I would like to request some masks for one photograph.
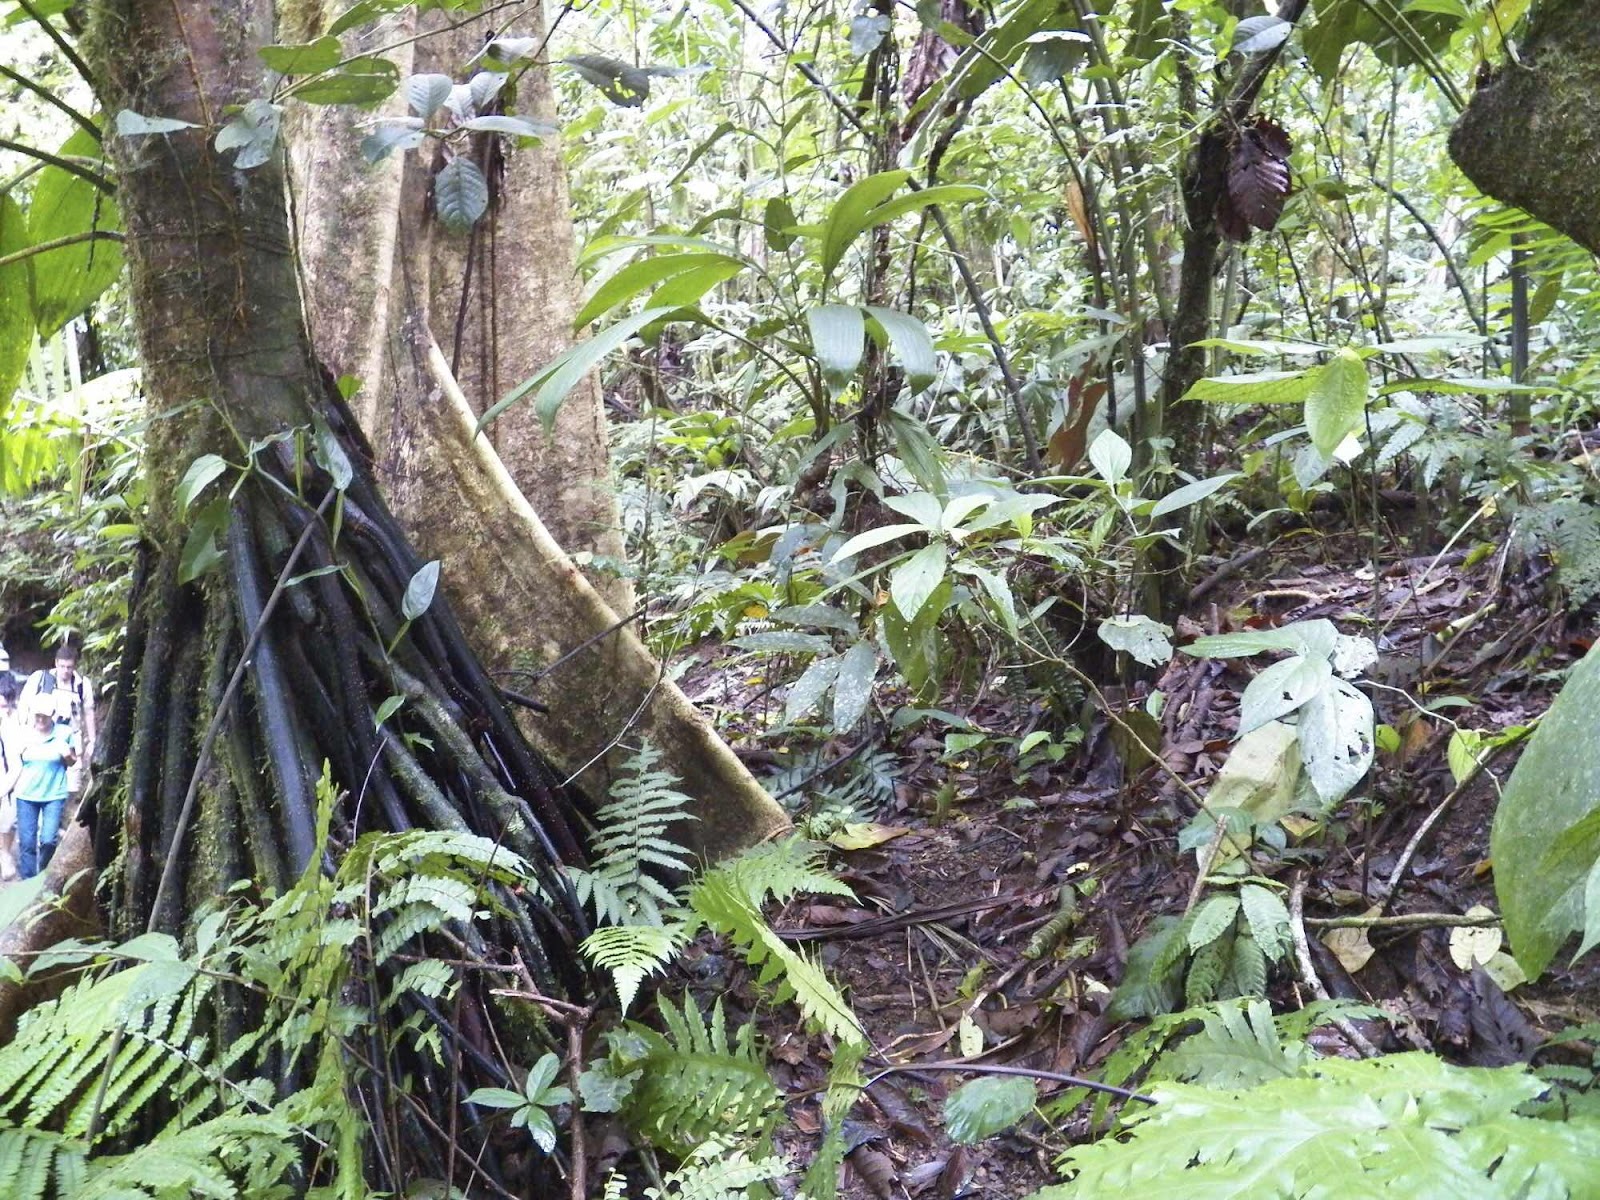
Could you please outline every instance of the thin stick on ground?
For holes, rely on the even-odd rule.
[[[1291,893],[1290,906],[1291,928],[1299,973],[1302,981],[1318,999],[1328,1000],[1332,998],[1317,973],[1311,955],[1303,911],[1306,882],[1303,875],[1296,878]],[[1332,1022],[1345,1038],[1363,1057],[1374,1058],[1382,1055],[1377,1047],[1346,1018],[1334,1016]]]

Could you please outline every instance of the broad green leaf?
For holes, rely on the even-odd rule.
[[[919,392],[931,384],[937,376],[937,365],[933,341],[924,323],[916,318],[895,310],[877,306],[866,306],[866,312],[881,327],[888,339],[896,362],[904,372],[911,392]]]
[[[190,128],[198,128],[194,123],[172,118],[146,116],[124,108],[116,114],[114,129],[119,136],[132,137],[175,133]]]
[[[487,132],[526,138],[542,138],[554,135],[558,130],[554,124],[505,114],[489,114],[470,118],[460,123],[459,128],[476,132]]]
[[[523,1107],[528,1103],[527,1099],[522,1093],[508,1089],[493,1087],[480,1087],[466,1097],[466,1102],[485,1107],[500,1109],[514,1109]]]
[[[914,621],[924,605],[944,578],[947,564],[947,547],[943,541],[934,541],[920,550],[895,570],[890,579],[890,594],[895,605],[907,621]]]
[[[406,151],[420,147],[426,138],[423,120],[418,117],[380,119],[361,143],[361,151],[368,164],[375,164],[396,151]]]
[[[179,583],[184,584],[192,581],[222,562],[222,554],[217,541],[226,532],[231,516],[230,508],[225,500],[217,500],[198,510],[180,556]]]
[[[621,320],[589,339],[577,344],[561,354],[541,371],[511,390],[479,418],[475,429],[478,434],[508,407],[533,391],[535,410],[547,433],[551,431],[561,403],[582,378],[602,360],[619,348],[646,326],[667,315],[669,310],[647,309]]]
[[[402,617],[408,621],[416,621],[431,607],[437,587],[441,565],[440,560],[432,560],[422,565],[409,581],[402,600]]]
[[[372,21],[383,15],[408,7],[408,0],[357,0],[359,1],[343,11],[328,27],[328,35],[336,36]]]
[[[1098,435],[1088,451],[1089,460],[1096,470],[1106,482],[1114,487],[1127,477],[1133,458],[1132,450],[1128,443],[1112,429],[1107,428]]]
[[[1333,677],[1330,663],[1326,658],[1295,655],[1267,667],[1252,680],[1241,697],[1238,732],[1241,736],[1294,711],[1328,687]]]
[[[574,320],[574,327],[581,329],[613,309],[672,277],[709,264],[732,264],[734,273],[745,265],[742,261],[720,252],[695,251],[652,256],[625,264],[599,284]]]
[[[415,74],[405,80],[405,93],[408,105],[416,116],[426,119],[432,116],[450,97],[454,84],[453,79],[445,74]]]
[[[778,252],[786,251],[796,239],[795,229],[798,219],[789,201],[783,197],[775,197],[767,202],[763,214],[763,225],[764,239],[768,248]]]
[[[734,259],[726,259],[720,262],[711,262],[673,276],[654,291],[646,302],[648,307],[673,309],[688,308],[698,304],[710,289],[740,273],[745,267],[744,263]]]
[[[113,241],[96,239],[34,255],[28,261],[31,274],[34,318],[40,339],[48,339],[69,320],[85,311],[120,274],[124,260],[120,245]],[[120,231],[120,216],[115,202],[87,180],[49,164],[38,172],[28,215],[28,238],[35,245],[91,231]],[[104,160],[100,145],[86,129],[75,132],[56,152],[59,157]]]
[[[1380,397],[1402,392],[1430,393],[1444,395],[1460,394],[1492,396],[1506,394],[1551,394],[1561,390],[1558,386],[1520,383],[1505,380],[1470,377],[1440,377],[1428,378],[1409,377],[1392,380],[1376,389]]]
[[[870,530],[851,538],[843,544],[830,560],[831,564],[836,565],[861,552],[915,533],[928,533],[928,527],[920,523],[897,523]]]
[[[1454,730],[1447,746],[1447,762],[1455,784],[1460,785],[1476,772],[1479,760],[1478,755],[1483,742],[1483,735],[1474,730],[1459,729]]]
[[[1302,775],[1297,731],[1284,722],[1271,722],[1240,737],[1234,745],[1205,798],[1205,808],[1212,816],[1225,815],[1234,810],[1245,812],[1258,823],[1275,822],[1293,809]],[[1219,858],[1225,859],[1238,853],[1233,839],[1224,839],[1219,850]]]
[[[1316,384],[1320,368],[1294,372],[1267,372],[1229,375],[1200,380],[1187,391],[1183,399],[1228,404],[1296,404],[1304,402]]]
[[[254,169],[270,161],[277,144],[281,127],[282,107],[258,98],[248,101],[228,124],[218,131],[214,145],[219,152],[236,151],[233,162],[234,167],[240,170]]]
[[[334,69],[344,57],[338,37],[327,35],[308,43],[271,45],[259,48],[257,54],[269,69],[286,76],[318,74]]]
[[[802,653],[813,654],[824,653],[832,649],[832,642],[827,636],[796,631],[769,631],[742,635],[732,639],[730,644],[738,648],[763,653]]]
[[[1169,626],[1157,622],[1142,614],[1103,619],[1098,628],[1098,636],[1109,648],[1127,653],[1139,663],[1152,667],[1165,665],[1171,658],[1173,651],[1170,639],[1173,631]]]
[[[572,67],[579,76],[602,92],[612,103],[620,107],[641,107],[650,92],[650,78],[646,70],[610,56],[595,54],[583,54],[559,60]]]
[[[17,384],[25,370],[33,342],[34,320],[30,298],[31,259],[25,258],[0,268],[0,416],[8,410]],[[26,217],[9,191],[0,195],[0,256],[18,253],[31,246]]]
[[[932,206],[963,205],[968,202],[986,198],[987,194],[983,188],[968,184],[942,184],[923,188],[917,191],[888,200],[874,208],[868,215],[865,228],[872,228],[894,220],[901,216]]]
[[[894,603],[884,605],[879,611],[884,643],[905,678],[914,698],[921,703],[927,703],[937,691],[940,681],[940,668],[944,657],[945,645],[939,634],[939,621],[949,604],[953,589],[948,576],[924,605],[915,621],[906,621]]]
[[[1012,1076],[986,1076],[973,1080],[958,1089],[946,1100],[944,1112],[945,1128],[951,1139],[961,1144],[972,1144],[1008,1129],[1032,1112],[1036,1099],[1035,1085],[1032,1079]]]
[[[1285,41],[1293,31],[1293,25],[1281,17],[1264,15],[1245,18],[1235,28],[1231,53],[1256,54],[1275,49]]]
[[[838,676],[841,663],[840,657],[820,657],[813,660],[790,688],[785,703],[785,720],[790,723],[796,722],[814,708]]]
[[[1306,774],[1323,803],[1331,805],[1342,799],[1365,776],[1371,765],[1375,748],[1373,707],[1368,697],[1344,680],[1335,677],[1308,699],[1299,712],[1297,721],[1302,761]]]
[[[842,388],[857,371],[862,358],[865,323],[861,310],[854,306],[828,304],[813,306],[806,314],[813,350],[825,378],[834,390]]]
[[[1310,342],[1214,337],[1191,343],[1196,348],[1220,348],[1239,355],[1263,357],[1314,357],[1331,352],[1333,347],[1319,343]]]
[[[1600,812],[1600,738],[1596,737],[1595,713],[1600,711],[1600,649],[1597,645],[1571,670],[1564,686],[1530,739],[1505,788],[1495,814],[1490,843],[1496,891],[1514,956],[1529,979],[1537,979],[1572,932],[1586,928],[1584,902],[1589,876],[1600,856],[1600,835],[1562,842],[1563,835],[1578,828]]]
[[[1014,596],[1003,574],[966,563],[955,563],[954,569],[979,581],[989,599],[991,607],[1012,636],[1017,636],[1019,624]]]
[[[909,171],[897,170],[867,176],[849,187],[834,203],[824,224],[819,255],[825,277],[829,277],[853,241],[866,227],[867,214],[897,190],[911,176]]]
[[[1222,658],[1245,657],[1273,650],[1290,650],[1302,655],[1328,657],[1334,654],[1340,635],[1332,623],[1322,617],[1308,621],[1296,622],[1273,629],[1253,630],[1197,638],[1184,648],[1185,653],[1198,657]]]
[[[385,699],[375,711],[373,719],[375,728],[381,728],[384,723],[398,711],[405,701],[406,697],[397,693]]]
[[[489,191],[487,181],[477,164],[465,154],[457,154],[438,171],[433,180],[434,210],[443,225],[454,232],[461,233],[471,229],[487,211],[489,203]]]
[[[1600,859],[1597,859],[1587,875],[1584,888],[1582,938],[1572,957],[1574,963],[1600,942]]]
[[[1182,509],[1209,497],[1240,475],[1236,471],[1187,484],[1175,489],[1156,502],[1150,513],[1153,520]]]
[[[942,528],[944,512],[937,497],[927,492],[913,492],[900,495],[886,496],[883,501],[885,506],[917,521],[931,531]]]
[[[842,657],[834,687],[833,727],[835,734],[843,734],[854,728],[864,714],[870,700],[877,666],[877,650],[871,641],[863,640],[854,644]]]
[[[287,94],[303,102],[319,104],[349,104],[359,106],[370,106],[380,103],[396,90],[400,83],[398,67],[382,57],[370,56],[347,61],[334,73],[309,78],[289,89]]]
[[[214,454],[206,454],[194,460],[180,480],[175,490],[175,498],[180,519],[187,517],[190,508],[196,499],[209,485],[226,471],[228,464],[222,457]]]
[[[1332,456],[1346,437],[1360,428],[1364,417],[1368,391],[1368,377],[1364,361],[1349,349],[1341,349],[1318,371],[1316,383],[1305,402],[1305,419],[1312,443],[1323,455]]]

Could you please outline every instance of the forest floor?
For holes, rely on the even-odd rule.
[[[1201,660],[1178,653],[1159,679],[1121,692],[1134,708],[1153,685],[1165,692],[1160,763],[1127,770],[1104,716],[1093,721],[1078,750],[1054,766],[1019,766],[1014,738],[1051,721],[1039,704],[995,688],[963,715],[995,739],[954,755],[930,723],[889,738],[897,780],[891,798],[836,837],[835,869],[857,894],[855,906],[832,896],[770,913],[779,932],[817,956],[847,991],[873,1042],[869,1087],[847,1130],[846,1196],[1017,1199],[1054,1179],[1053,1157],[1088,1130],[1087,1107],[1049,1127],[1037,1120],[975,1146],[955,1145],[942,1130],[942,1099],[972,1073],[916,1070],[908,1064],[1002,1065],[1091,1077],[1133,1028],[1104,1014],[1133,944],[1156,916],[1183,913],[1195,887],[1196,855],[1177,844],[1196,807],[1187,786],[1203,795],[1237,731],[1238,697],[1260,660]],[[1458,914],[1494,901],[1487,847],[1498,787],[1515,760],[1515,748],[1497,756],[1469,787],[1456,789],[1445,754],[1453,722],[1491,734],[1536,718],[1553,699],[1558,672],[1586,650],[1593,623],[1569,617],[1542,561],[1509,570],[1501,552],[1467,565],[1465,553],[1404,559],[1376,573],[1360,564],[1371,543],[1330,538],[1235,560],[1196,590],[1177,639],[1321,617],[1378,640],[1382,658],[1369,675],[1378,719],[1399,731],[1400,748],[1382,753],[1356,796],[1260,870],[1287,887],[1303,882],[1307,919],[1363,914],[1377,904],[1426,818],[1450,798],[1408,860],[1385,912]],[[1315,981],[1289,963],[1274,969],[1269,992],[1280,1008],[1308,999],[1318,983],[1334,996],[1372,1002],[1390,1017],[1360,1026],[1382,1050],[1431,1048],[1458,1062],[1490,1066],[1525,1059],[1549,1032],[1596,1017],[1592,972],[1575,975],[1557,966],[1538,983],[1505,995],[1487,973],[1455,965],[1448,927],[1395,931],[1311,931]],[[792,1024],[792,1009],[763,1006],[746,969],[706,940],[692,948],[684,979],[706,1004],[721,995],[736,1018],[755,1013],[785,1090],[809,1097],[791,1105],[782,1147],[802,1166],[816,1145],[830,1047]],[[690,677],[690,688],[737,726],[754,683],[715,658]],[[1030,940],[1058,914],[1063,887],[1079,897],[1074,915],[1050,926],[1060,939],[1030,948]],[[1044,1081],[1042,1102],[1071,1089]],[[1335,1035],[1324,1052],[1355,1053]]]

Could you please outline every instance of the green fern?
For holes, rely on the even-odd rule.
[[[0,1195],[10,1200],[41,1200],[48,1195],[67,1197],[74,1195],[83,1182],[86,1172],[87,1147],[80,1141],[42,1130],[9,1127],[0,1129]]]
[[[730,1043],[720,1000],[707,1022],[691,998],[685,995],[681,1010],[668,1002],[661,1005],[665,1034],[630,1023],[631,1038],[623,1040],[610,1070],[614,1077],[639,1072],[622,1110],[630,1123],[663,1148],[683,1156],[713,1137],[758,1141],[770,1135],[783,1098],[772,1082],[755,1047],[755,1030],[751,1023],[739,1027]]]
[[[599,924],[663,925],[676,897],[652,872],[685,873],[692,868],[685,849],[665,835],[673,824],[696,819],[685,810],[690,799],[676,788],[677,777],[658,768],[662,755],[648,740],[627,762],[624,774],[611,786],[612,801],[597,811],[598,829],[590,846],[596,863],[592,870],[574,870],[570,872],[579,900],[593,904]]]
[[[773,1182],[787,1172],[787,1164],[780,1158],[772,1156],[755,1159],[724,1140],[714,1139],[697,1148],[683,1165],[666,1176],[661,1187],[647,1187],[643,1193],[645,1200],[744,1200],[757,1185]],[[629,1194],[626,1179],[614,1173],[607,1180],[603,1200],[627,1200]]]
[[[627,1013],[644,979],[665,965],[685,942],[684,927],[681,923],[669,926],[639,925],[606,926],[596,930],[582,943],[581,950],[593,964],[609,972],[618,993],[621,1011]]]
[[[797,869],[788,875],[778,867],[795,868],[793,853],[766,855],[756,860],[761,866],[752,865],[753,854],[704,874],[689,894],[693,920],[727,936],[743,950],[750,965],[760,967],[759,983],[775,985],[775,996],[780,1002],[792,998],[806,1018],[831,1035],[849,1043],[865,1042],[865,1033],[852,1009],[816,963],[783,942],[762,916],[760,905],[765,897],[794,885],[794,891],[801,890],[801,876],[810,881],[810,875]],[[772,874],[762,868],[767,864],[776,864]],[[844,886],[827,877],[835,889]]]
[[[846,1149],[844,1124],[866,1084],[859,1068],[867,1047],[862,1044],[841,1043],[835,1048],[829,1073],[828,1086],[822,1102],[823,1137],[801,1184],[801,1194],[809,1200],[837,1200],[838,1178]]]
[[[1569,1197],[1573,1200],[1600,1195],[1600,1120],[1547,1121],[1520,1114],[1548,1085],[1520,1067],[1492,1069],[1452,1067],[1430,1054],[1410,1053],[1363,1061],[1324,1059],[1299,1076],[1275,1078],[1250,1089],[1217,1090],[1171,1082],[1150,1088],[1156,1104],[1125,1112],[1127,1124],[1119,1135],[1068,1151],[1063,1163],[1070,1182],[1038,1192],[1030,1200],[1057,1200],[1116,1195],[1170,1195],[1192,1200],[1252,1197],[1331,1200],[1379,1195],[1458,1198]]]

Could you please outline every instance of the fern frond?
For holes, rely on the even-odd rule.
[[[665,1034],[630,1024],[645,1054],[625,1064],[628,1069],[642,1069],[625,1109],[631,1123],[658,1145],[683,1155],[714,1136],[754,1140],[771,1134],[782,1100],[755,1048],[753,1025],[743,1025],[730,1044],[720,1001],[707,1022],[691,998],[685,995],[681,1010],[668,1002],[661,1005]]]
[[[756,897],[765,894],[766,883],[740,870],[749,856],[704,874],[690,891],[690,908],[695,917],[717,932],[726,935],[743,950],[750,965],[760,967],[760,983],[776,983],[778,1001],[793,998],[803,1015],[832,1036],[851,1043],[865,1042],[865,1032],[849,1004],[815,963],[783,942],[761,914]]]
[[[828,1087],[822,1102],[823,1138],[801,1184],[801,1195],[808,1200],[836,1200],[838,1192],[838,1176],[845,1155],[844,1123],[859,1097],[865,1083],[859,1068],[867,1047],[861,1044],[840,1043],[835,1049],[829,1074]]]
[[[758,910],[769,900],[783,903],[798,894],[824,894],[855,898],[851,889],[828,870],[824,863],[826,851],[823,846],[796,836],[762,844],[719,866],[714,873],[721,874]]]
[[[688,851],[666,835],[675,823],[696,819],[686,810],[691,799],[676,788],[677,777],[658,768],[662,753],[647,740],[625,765],[624,772],[611,786],[611,801],[596,812],[598,828],[591,842],[594,868],[569,872],[580,902],[594,905],[599,923],[625,925],[663,925],[666,912],[677,904],[672,891],[650,872],[654,869],[673,874],[687,873],[692,867]]]
[[[666,964],[686,940],[684,927],[680,924],[666,926],[644,925],[613,925],[596,929],[582,944],[581,949],[593,964],[609,972],[617,990],[622,1013],[626,1013],[644,979]]]
[[[82,1180],[87,1152],[83,1143],[56,1133],[33,1129],[11,1127],[0,1129],[0,1195],[10,1200],[41,1200],[48,1195],[71,1196]]]
[[[1131,1113],[1123,1135],[1069,1150],[1063,1161],[1072,1182],[1036,1193],[1032,1200],[1105,1195],[1180,1195],[1190,1200],[1269,1196],[1288,1198],[1360,1196],[1517,1196],[1586,1197],[1600,1194],[1600,1120],[1547,1121],[1520,1115],[1519,1110],[1547,1086],[1523,1068],[1456,1068],[1427,1053],[1408,1053],[1361,1061],[1324,1059],[1302,1076],[1274,1079],[1250,1089],[1216,1090],[1176,1083],[1151,1087],[1156,1104]]]

